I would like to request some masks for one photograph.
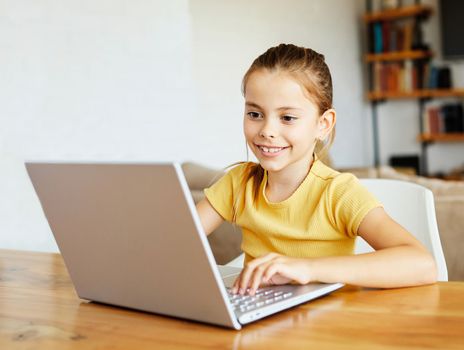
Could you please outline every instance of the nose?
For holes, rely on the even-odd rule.
[[[266,121],[265,124],[264,122],[260,131],[259,135],[264,138],[275,138],[276,136],[276,131],[271,122],[270,121]]]

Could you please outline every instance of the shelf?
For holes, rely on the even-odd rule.
[[[365,22],[374,22],[386,20],[390,20],[402,18],[406,17],[410,17],[423,15],[427,15],[431,14],[433,10],[430,6],[420,5],[414,5],[412,6],[407,6],[389,10],[381,11],[364,15],[363,18]]]
[[[370,102],[371,106],[374,153],[374,162],[375,166],[380,166],[379,128],[378,124],[380,102],[385,102],[397,100],[405,100],[415,101],[418,105],[418,116],[419,122],[423,121],[423,115],[426,110],[426,104],[430,99],[457,98],[460,102],[464,101],[464,87],[445,89],[418,89],[417,86],[437,86],[437,84],[427,84],[431,80],[432,70],[431,59],[435,54],[423,40],[423,26],[428,17],[436,12],[435,6],[421,4],[421,0],[416,0],[414,5],[368,12],[362,18],[365,26],[368,52],[364,52],[362,59],[367,71],[369,84],[372,90],[367,92],[366,97]],[[425,176],[428,172],[427,150],[429,145],[435,143],[459,142],[464,144],[464,132],[433,134],[423,132],[423,123],[420,123],[421,127],[417,140],[421,145],[420,150],[420,174]],[[365,2],[367,9],[371,9],[381,1],[369,0]],[[388,51],[389,48],[395,48],[400,51]],[[416,89],[404,91],[405,87],[412,89],[414,85]],[[406,47],[410,50],[400,50]]]
[[[429,90],[431,89],[418,90],[407,92],[396,91],[376,92],[370,92],[367,94],[367,98],[372,101],[390,99],[414,99],[421,98],[444,97],[464,97],[464,88],[457,89],[441,89]]]
[[[464,142],[464,133],[444,133],[440,134],[420,134],[417,139],[421,142]]]
[[[414,51],[399,51],[383,53],[375,54],[369,54],[365,55],[365,62],[391,61],[412,60],[428,58],[432,57],[433,53],[430,51],[426,51],[416,50]]]

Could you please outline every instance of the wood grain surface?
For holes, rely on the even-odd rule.
[[[21,349],[203,349],[392,349],[464,349],[464,282],[448,282],[422,287],[385,290],[369,289],[347,286],[327,296],[246,326],[241,331],[237,331],[204,324],[88,302],[77,297],[60,255],[56,254],[0,250],[0,350]]]

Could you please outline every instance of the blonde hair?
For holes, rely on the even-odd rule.
[[[319,116],[332,107],[333,92],[331,75],[323,55],[309,48],[300,47],[290,44],[281,44],[275,47],[272,47],[255,59],[245,74],[242,81],[242,94],[246,95],[246,86],[250,76],[255,72],[259,70],[280,71],[287,73],[292,77],[302,86],[308,97],[318,108]],[[247,163],[245,167],[237,195],[233,207],[233,222],[235,222],[240,201],[244,200],[243,196],[246,184],[250,178],[253,178],[253,196],[255,203],[259,194],[260,185],[264,176],[264,170],[260,164],[249,162],[239,162],[231,166]],[[317,140],[315,151],[316,155],[320,158],[326,157],[328,150],[333,142],[335,135],[335,127],[324,141]]]

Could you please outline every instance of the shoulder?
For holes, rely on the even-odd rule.
[[[226,168],[227,169],[227,173],[231,176],[240,176],[245,173],[249,171],[249,169],[256,163],[248,162],[238,162],[240,163],[235,163]]]
[[[234,188],[239,185],[250,171],[250,170],[255,163],[249,162],[242,162],[236,163],[231,165],[225,169],[225,173],[222,174],[222,176],[218,177],[210,187],[211,188],[229,187]]]
[[[250,173],[258,166],[258,164],[253,162],[241,162],[232,165],[227,168],[227,171],[225,175],[226,176],[230,178],[235,182],[236,181],[241,181],[245,178],[247,178]]]
[[[333,199],[339,198],[349,193],[352,195],[356,195],[363,192],[363,187],[358,178],[354,175],[350,173],[341,173],[329,167],[320,161],[316,161],[314,165],[313,173],[319,184],[322,188],[321,190],[328,196]]]
[[[358,180],[353,174],[349,173],[341,173],[329,167],[319,160],[317,160],[313,166],[312,172],[316,178],[317,178],[321,181],[326,183],[327,185],[336,186],[358,182]]]
[[[381,206],[381,204],[374,195],[370,193],[367,189],[356,176],[350,173],[341,173],[326,167],[325,171],[327,175],[324,179],[325,183],[324,190],[329,206],[336,207],[345,207],[356,211],[360,208],[374,207]]]
[[[338,173],[338,175],[332,179],[330,186],[331,187],[335,189],[347,188],[351,188],[355,187],[362,186],[358,178],[354,175],[350,173]]]
[[[349,237],[353,237],[357,234],[359,226],[364,217],[374,208],[382,205],[362,184],[356,176],[350,173],[340,173],[324,165],[320,171],[322,181],[324,181],[323,192],[321,196],[327,209],[331,221],[337,228],[341,232],[345,232]]]

